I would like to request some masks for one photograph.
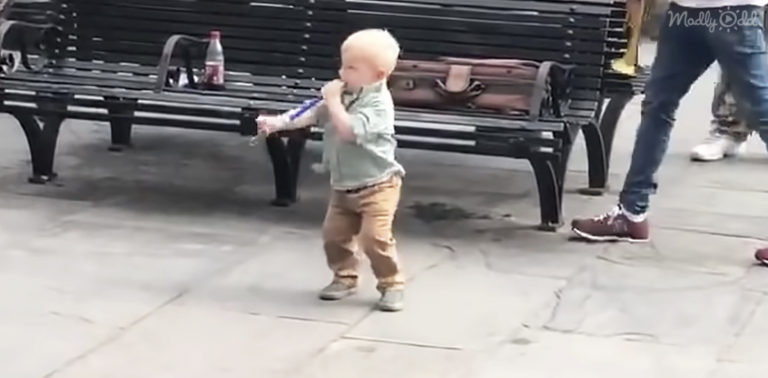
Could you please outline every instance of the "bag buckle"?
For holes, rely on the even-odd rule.
[[[393,89],[410,90],[414,90],[416,86],[415,80],[413,79],[403,79],[401,80],[397,80],[392,87]],[[390,85],[392,84],[391,82]]]

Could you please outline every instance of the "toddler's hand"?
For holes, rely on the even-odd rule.
[[[258,129],[258,132],[263,134],[268,135],[276,131],[280,128],[282,124],[282,120],[279,116],[259,115],[256,120]]]
[[[326,168],[325,164],[321,163],[313,163],[311,166],[312,171],[317,174],[325,174],[326,172]]]
[[[331,100],[340,98],[343,90],[344,85],[343,81],[337,79],[332,81],[331,81],[324,85],[321,91],[322,95],[325,100]]]

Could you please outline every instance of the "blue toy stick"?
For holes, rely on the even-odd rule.
[[[299,118],[304,114],[312,109],[319,104],[322,100],[322,98],[315,98],[317,99],[308,100],[303,103],[296,111],[292,112],[289,116],[289,121],[293,122]]]

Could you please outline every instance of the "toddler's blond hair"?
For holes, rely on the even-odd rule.
[[[351,34],[343,43],[341,47],[342,53],[354,51],[369,58],[372,62],[388,76],[395,70],[400,53],[400,48],[398,43],[394,37],[387,31],[383,29],[364,29]]]

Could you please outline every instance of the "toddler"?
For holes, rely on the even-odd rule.
[[[324,128],[322,167],[330,173],[332,192],[323,226],[322,235],[327,262],[334,275],[331,283],[321,290],[319,296],[323,300],[339,300],[355,293],[358,282],[358,267],[357,246],[367,255],[378,282],[377,288],[382,295],[376,306],[383,311],[398,311],[403,308],[404,280],[396,252],[392,229],[394,217],[398,206],[404,169],[395,159],[396,141],[394,135],[394,104],[386,83],[389,76],[395,68],[400,51],[397,41],[387,31],[378,29],[365,29],[350,35],[341,45],[341,66],[338,79],[327,83],[322,89],[322,102],[308,110],[309,102],[299,109],[277,116],[258,117],[259,131],[267,134],[278,130],[318,125]]]

